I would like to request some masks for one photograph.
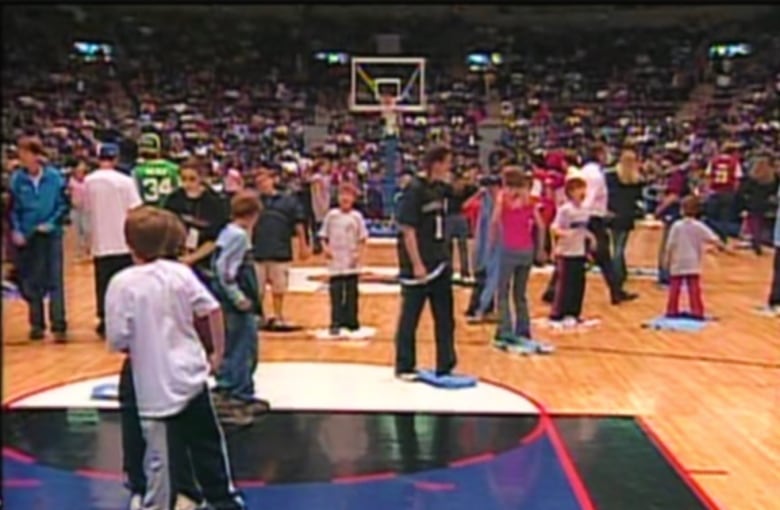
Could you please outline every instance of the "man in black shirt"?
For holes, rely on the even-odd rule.
[[[287,291],[289,267],[293,259],[292,238],[297,236],[299,245],[299,257],[303,260],[308,259],[309,250],[304,230],[305,214],[297,198],[293,194],[279,192],[276,187],[279,169],[271,164],[263,164],[256,177],[256,184],[264,210],[256,223],[253,235],[253,244],[254,258],[257,264],[258,280],[260,287],[260,302],[263,302],[263,292],[267,284],[271,286],[272,296],[273,316],[269,317],[265,325],[268,329],[282,331],[289,330],[289,325],[284,322],[283,314],[284,297]]]
[[[400,379],[410,381],[416,379],[416,331],[424,304],[429,298],[434,321],[437,357],[436,372],[437,376],[450,375],[456,364],[456,355],[454,345],[454,322],[452,280],[452,271],[449,262],[444,226],[446,182],[450,174],[452,162],[452,152],[446,147],[434,147],[425,154],[423,161],[424,174],[414,178],[404,192],[399,208],[397,221],[399,225],[398,252],[402,290],[402,307],[395,339],[396,347],[395,372]]]

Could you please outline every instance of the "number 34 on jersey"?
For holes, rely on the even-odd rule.
[[[179,169],[177,165],[171,162],[163,160],[156,160],[143,163],[134,169],[134,176],[138,185],[140,194],[144,204],[160,206],[164,201],[179,185]]]

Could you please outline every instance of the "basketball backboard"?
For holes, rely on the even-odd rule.
[[[390,94],[396,98],[396,110],[400,112],[424,112],[427,108],[425,88],[425,58],[377,57],[353,57],[351,61],[350,98],[350,111],[357,112],[377,113],[382,112],[381,96]]]

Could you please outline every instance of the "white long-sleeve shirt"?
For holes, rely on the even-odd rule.
[[[608,210],[608,190],[605,176],[599,164],[594,161],[585,165],[578,174],[585,181],[587,185],[585,198],[583,202],[583,207],[589,211],[592,217],[597,217],[602,218],[606,217]]]

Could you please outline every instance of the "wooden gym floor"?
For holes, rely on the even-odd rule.
[[[602,318],[601,326],[580,334],[555,334],[536,329],[538,335],[556,343],[559,352],[550,357],[514,358],[489,347],[493,326],[467,326],[461,314],[467,304],[469,289],[456,289],[459,371],[505,383],[542,402],[552,414],[623,415],[638,416],[651,427],[682,465],[722,509],[775,509],[780,495],[780,322],[751,313],[765,299],[770,277],[770,257],[757,258],[747,251],[732,255],[708,256],[704,277],[705,304],[720,320],[696,334],[668,333],[641,329],[640,323],[662,313],[666,295],[649,280],[632,280],[628,288],[641,294],[639,301],[617,307],[610,307],[602,278],[589,276],[585,316]],[[68,239],[66,269],[67,308],[71,339],[68,345],[32,344],[27,340],[26,306],[20,301],[3,302],[3,401],[73,380],[118,372],[122,356],[109,353],[95,334],[92,263],[73,261],[72,239]],[[377,336],[367,348],[357,349],[317,342],[303,334],[262,336],[260,361],[358,361],[391,364],[393,355],[392,341],[399,303],[397,295],[362,295],[361,318],[363,325],[378,327]],[[288,319],[307,328],[327,326],[329,313],[326,293],[290,295],[285,306]],[[640,229],[631,240],[628,258],[630,267],[653,267],[659,232]],[[431,321],[426,313],[419,333],[421,366],[431,365],[433,351]],[[394,246],[369,246],[366,265],[395,265]],[[538,275],[531,278],[529,293],[533,316],[543,316],[547,309],[538,299],[548,276]],[[322,265],[322,260],[313,258],[298,265]]]

